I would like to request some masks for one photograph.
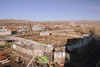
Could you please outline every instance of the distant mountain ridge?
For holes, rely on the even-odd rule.
[[[22,20],[10,19],[0,19],[0,23],[28,23],[32,22],[36,23],[36,22],[49,23],[49,22],[54,23],[61,23],[70,22],[83,23],[100,23],[100,20],[95,20],[97,21],[93,20],[94,21],[88,20],[82,20],[76,21],[78,20],[74,21],[34,21]]]
[[[21,20],[9,19],[2,19],[1,18],[0,23],[4,22],[2,23],[21,23],[32,22],[32,21]]]

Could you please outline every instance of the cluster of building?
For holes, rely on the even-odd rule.
[[[16,34],[16,29],[13,28],[13,29],[10,27],[7,28],[6,26],[1,26],[0,29],[0,35],[9,35]]]
[[[8,35],[19,34],[23,35],[26,34],[30,34],[30,31],[32,33],[36,32],[45,31],[46,29],[46,27],[42,25],[36,25],[30,26],[26,25],[28,26],[0,26],[0,35]]]
[[[32,59],[33,56],[34,58],[35,59],[31,61],[34,62],[44,64],[49,63],[47,64],[52,64],[59,63],[57,64],[65,63],[65,55],[66,57],[65,47],[54,47],[50,44],[45,44],[36,42],[31,40],[27,40],[22,38],[16,37],[14,37],[14,38],[16,42],[13,43],[13,48],[15,52],[17,52],[22,55],[21,57],[25,59],[26,59],[27,63],[28,62]],[[27,58],[24,56],[29,56]]]
[[[65,42],[68,42],[64,45],[66,46],[53,46],[51,42],[51,44],[48,44],[37,42],[33,40],[25,39],[20,37],[8,36],[9,37],[2,39],[1,37],[0,41],[4,41],[5,40],[11,42],[12,42],[12,47],[13,51],[12,51],[16,57],[19,57],[23,59],[22,61],[25,61],[27,63],[27,67],[31,66],[29,65],[34,65],[34,63],[41,65],[44,64],[52,65],[55,64],[62,64],[69,63],[72,59],[73,55],[75,57],[76,54],[81,54],[79,55],[85,56],[81,53],[85,53],[85,49],[86,47],[87,51],[90,46],[90,44],[88,45],[89,41],[91,44],[91,41],[95,38],[90,35],[86,34],[81,34],[80,32],[76,32],[75,28],[74,30],[75,24],[73,23],[72,22],[71,26],[61,25],[56,25],[58,24],[54,25],[50,26],[51,25],[44,25],[40,24],[27,26],[13,26],[15,27],[9,26],[1,26],[0,29],[0,35],[4,36],[5,35],[14,35],[12,34],[16,35],[20,34],[22,35],[31,34],[29,33],[34,34],[38,34],[38,36],[43,37],[47,36],[49,37],[54,36],[58,37],[59,36],[64,37],[68,36],[69,37],[73,37],[69,39]],[[57,42],[58,42],[58,40],[54,40]],[[45,41],[47,41],[46,38]],[[60,45],[62,45],[61,42]],[[79,57],[81,56],[76,56]],[[74,38],[76,39],[73,39]]]
[[[31,24],[33,25],[29,24],[31,25],[17,26],[0,26],[0,35],[6,35],[19,34],[19,33],[22,34],[30,34],[30,32],[34,34],[34,33],[37,34],[37,32],[41,35],[43,35],[44,33],[44,35],[48,32],[54,30],[54,31],[62,29],[66,29],[68,31],[73,31],[75,30],[71,28],[73,27],[65,25],[61,24],[62,25],[56,24],[49,24],[51,25],[47,24]],[[41,32],[41,33],[40,34],[40,32]],[[56,33],[55,32],[55,34],[56,34]],[[64,34],[63,33],[63,35],[64,35]]]
[[[57,64],[63,64],[75,61],[79,60],[83,58],[88,55],[89,50],[90,50],[94,47],[93,43],[94,37],[91,35],[84,35],[80,38],[70,39],[68,39],[68,41],[65,46],[58,46],[56,47],[51,44],[46,44],[30,40],[19,37],[8,36],[8,37],[3,39],[2,37],[1,41],[7,40],[5,41],[12,42],[12,47],[13,51],[12,51],[16,59],[17,56],[18,57],[22,58],[22,61],[25,61],[27,64],[27,66],[33,65],[34,67],[34,64],[38,64],[41,65],[46,64],[50,65]],[[75,59],[76,57],[77,59]]]

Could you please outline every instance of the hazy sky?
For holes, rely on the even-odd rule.
[[[0,0],[0,19],[15,19],[30,20],[36,20],[34,21],[39,20],[39,21],[43,20],[41,21],[46,20],[62,20],[60,21],[65,20],[100,20],[100,0]]]

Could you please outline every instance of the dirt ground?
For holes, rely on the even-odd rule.
[[[26,64],[19,64],[16,62],[14,62],[14,60],[11,56],[10,58],[10,62],[9,63],[5,63],[5,64],[0,63],[0,67],[26,67]]]
[[[23,36],[23,38],[28,39],[30,39],[37,42],[48,44],[52,44],[54,46],[63,46],[67,43],[67,39],[71,38],[67,36],[40,36],[32,35],[30,36]]]

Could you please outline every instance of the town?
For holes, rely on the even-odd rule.
[[[98,45],[97,46],[97,42],[99,38],[98,31],[100,28],[100,24],[96,24],[88,22],[83,22],[85,21],[79,23],[78,21],[63,21],[59,22],[55,21],[50,21],[38,22],[32,21],[14,20],[0,20],[0,67],[68,67],[82,67],[83,63],[93,52]]]

